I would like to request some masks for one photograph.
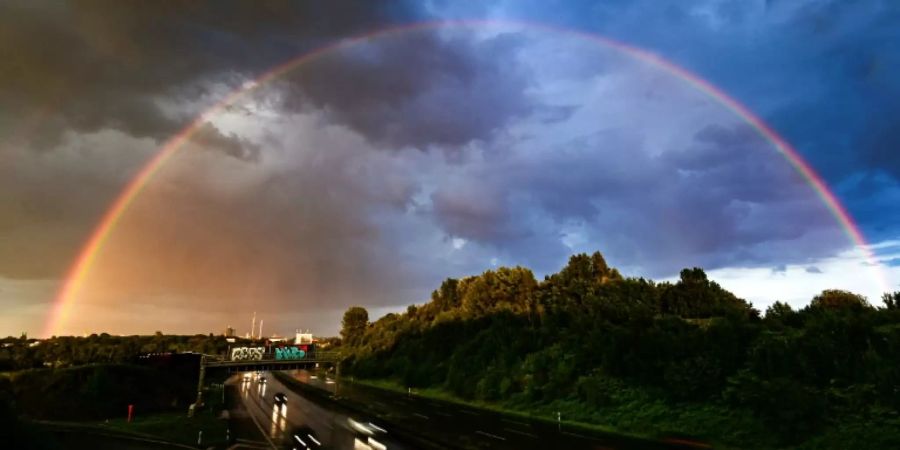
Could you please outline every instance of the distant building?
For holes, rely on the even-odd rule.
[[[227,338],[231,338],[235,336],[235,329],[229,326],[225,328],[224,335]]]
[[[302,333],[298,330],[296,333],[294,344],[310,344],[314,342],[312,333]]]

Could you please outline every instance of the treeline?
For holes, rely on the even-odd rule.
[[[115,336],[104,333],[81,337],[64,336],[41,340],[29,339],[25,336],[18,338],[11,337],[0,339],[0,372],[46,367],[62,368],[97,363],[133,363],[138,356],[152,353],[181,352],[192,352],[210,354],[224,354],[229,346],[223,335],[196,335],[188,336],[166,335],[158,332],[154,335],[146,336]]]
[[[486,401],[537,413],[563,410],[571,418],[637,432],[685,433],[740,447],[772,447],[804,443],[808,445],[869,448],[900,445],[900,293],[885,294],[878,308],[859,295],[839,290],[825,290],[799,311],[778,301],[762,314],[708,278],[701,268],[685,269],[676,283],[624,277],[615,269],[608,267],[601,254],[573,256],[565,268],[539,282],[526,267],[502,268],[467,278],[445,280],[425,305],[410,306],[404,314],[389,314],[370,324],[366,310],[354,306],[345,313],[342,334],[346,356],[343,372],[365,378],[392,378],[412,387],[442,388],[464,399]]]

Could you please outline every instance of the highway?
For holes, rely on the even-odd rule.
[[[240,403],[232,411],[232,415],[239,418],[248,417],[256,427],[259,433],[253,433],[249,430],[235,430],[238,445],[244,448],[311,449],[324,448],[338,450],[375,450],[392,449],[405,450],[411,448],[397,441],[374,421],[360,417],[353,417],[327,409],[295,393],[270,374],[265,372],[258,375],[254,373],[246,373],[231,378],[227,383],[236,387]],[[274,400],[277,393],[285,394],[286,401],[280,404]]]
[[[456,404],[389,392],[342,382],[338,393],[342,404],[356,405],[354,408],[338,408],[335,403],[309,399],[294,392],[271,374],[265,372],[267,383],[261,383],[253,376],[240,383],[240,398],[276,448],[306,448],[302,446],[285,447],[292,435],[313,430],[308,434],[326,448],[343,449],[401,449],[422,447],[400,437],[413,435],[425,438],[430,442],[429,447],[475,449],[540,449],[554,448],[577,449],[614,449],[677,448],[677,445],[643,441],[615,435],[588,434],[522,418],[512,417]],[[336,386],[333,381],[317,378],[305,371],[287,372],[290,376],[311,386],[334,393]],[[283,392],[289,397],[286,406],[274,405],[275,392]],[[362,417],[346,411],[362,410],[369,411],[370,417]],[[366,428],[378,430],[374,436],[367,436]],[[366,438],[374,439],[375,443],[366,443]],[[363,424],[363,430],[353,424]],[[308,430],[294,433],[295,429]]]

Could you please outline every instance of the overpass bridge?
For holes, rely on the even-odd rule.
[[[223,370],[229,373],[252,371],[268,371],[305,369],[316,368],[324,365],[335,367],[338,375],[340,356],[339,352],[331,352],[316,351],[308,353],[278,353],[252,352],[238,353],[232,352],[231,356],[211,355],[201,355],[198,384],[197,399],[191,410],[202,405],[203,388],[207,370]]]
[[[224,369],[229,372],[275,370],[288,370],[315,367],[321,364],[334,365],[340,360],[338,352],[323,352],[319,351],[307,356],[296,358],[279,358],[272,356],[257,358],[246,358],[235,359],[212,355],[202,355],[201,360],[201,369]]]

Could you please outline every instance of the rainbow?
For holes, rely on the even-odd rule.
[[[813,189],[852,242],[863,251],[873,270],[878,271],[880,265],[858,226],[826,183],[790,144],[748,108],[709,82],[681,67],[651,52],[596,34],[533,22],[505,20],[451,20],[447,21],[419,22],[369,32],[345,39],[306,53],[272,68],[251,82],[247,83],[210,107],[167,141],[153,157],[149,159],[123,190],[105,213],[82,248],[67,274],[51,308],[44,332],[47,336],[52,335],[67,318],[75,306],[75,299],[109,237],[125,213],[144,188],[181,147],[208,121],[222,110],[258,88],[321,56],[374,39],[425,29],[459,27],[509,27],[541,30],[580,38],[614,50],[665,71],[692,86],[731,111],[750,125],[775,148]],[[886,293],[890,288],[879,272],[876,277]]]

